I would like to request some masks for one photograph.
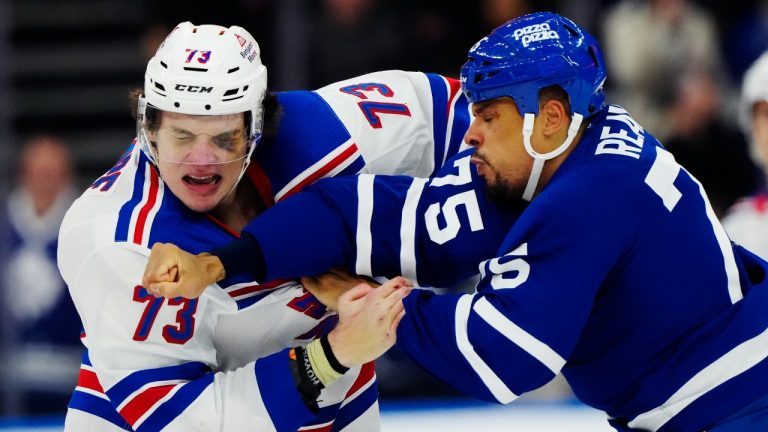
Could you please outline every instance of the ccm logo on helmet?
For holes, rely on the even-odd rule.
[[[177,84],[174,89],[180,91],[185,91],[195,93],[211,93],[214,87],[210,87],[191,85]]]
[[[533,41],[538,41],[550,39],[559,39],[559,35],[554,31],[552,31],[548,23],[540,23],[514,30],[514,35],[516,41],[522,39],[523,46],[526,47]]]

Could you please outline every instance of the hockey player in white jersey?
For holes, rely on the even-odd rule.
[[[83,342],[88,349],[66,419],[66,430],[297,430],[379,430],[373,364],[353,368],[334,381],[341,371],[381,354],[394,341],[393,329],[402,315],[401,297],[408,293],[407,285],[386,295],[360,291],[348,304],[354,313],[339,320],[296,283],[282,280],[260,285],[246,275],[231,275],[214,290],[197,300],[154,298],[139,283],[150,245],[158,241],[177,241],[192,249],[209,249],[236,237],[243,224],[273,202],[322,177],[360,171],[403,172],[427,175],[458,149],[467,118],[466,103],[455,81],[432,75],[394,71],[373,74],[316,92],[290,92],[266,96],[271,100],[261,103],[266,91],[266,68],[261,65],[257,43],[240,27],[196,26],[185,22],[174,29],[148,65],[144,93],[138,100],[138,137],[113,168],[97,180],[70,209],[60,231],[59,266],[83,321]],[[231,354],[214,350],[223,337],[216,328],[219,317],[229,321],[228,329],[240,327],[243,342],[256,345]],[[249,163],[266,123],[280,126],[259,150],[261,165]],[[370,325],[376,308],[387,317],[380,324]],[[411,142],[396,149],[389,144],[392,139]],[[327,333],[304,350],[298,347]],[[243,320],[236,312],[249,309]],[[365,332],[365,340],[352,340]],[[258,322],[243,321],[258,316]]]
[[[593,37],[568,19],[552,13],[537,13],[511,20],[475,44],[462,71],[462,86],[476,117],[465,137],[474,150],[458,155],[436,179],[370,176],[324,180],[272,208],[246,227],[241,238],[205,258],[213,267],[200,271],[195,263],[202,259],[171,246],[156,246],[143,279],[150,290],[172,296],[179,292],[193,295],[220,275],[250,267],[255,279],[313,274],[340,264],[358,273],[377,276],[412,275],[425,282],[459,276],[478,263],[481,277],[474,294],[441,295],[417,289],[404,301],[406,314],[398,330],[398,345],[426,369],[463,392],[486,400],[508,403],[563,373],[580,401],[607,413],[608,422],[619,431],[698,432],[764,431],[768,423],[768,263],[728,239],[699,183],[621,107],[606,104],[602,88],[606,76],[599,47]],[[169,270],[184,276],[170,281]],[[289,239],[279,235],[290,227]]]
[[[747,71],[742,84],[739,117],[743,132],[749,139],[751,154],[755,162],[761,169],[765,176],[763,182],[768,178],[768,51],[755,61]],[[724,227],[732,239],[753,251],[764,259],[768,259],[768,192],[765,188],[751,196],[742,198],[733,205],[723,219]]]

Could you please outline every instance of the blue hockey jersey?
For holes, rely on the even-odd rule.
[[[578,145],[539,195],[522,211],[497,207],[490,211],[472,167],[470,183],[461,181],[462,154],[453,163],[455,172],[433,180],[361,176],[357,179],[328,179],[270,210],[244,230],[262,246],[268,278],[317,273],[338,264],[371,276],[391,276],[402,273],[423,283],[455,281],[478,262],[481,279],[474,294],[436,295],[431,291],[414,292],[405,300],[407,312],[398,330],[398,344],[426,369],[469,395],[505,403],[542,385],[562,371],[580,400],[609,414],[611,424],[620,430],[703,431],[768,393],[768,264],[730,241],[714,214],[702,187],[659,143],[618,106],[609,106],[593,117]],[[435,184],[465,185],[453,190]]]

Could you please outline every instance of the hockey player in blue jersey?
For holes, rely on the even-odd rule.
[[[203,250],[227,243],[256,213],[321,177],[360,172],[429,175],[459,148],[468,123],[467,104],[456,81],[432,74],[397,71],[377,72],[317,89],[266,95],[266,71],[259,58],[258,45],[243,28],[181,24],[171,33],[148,65],[144,90],[137,95],[138,137],[113,168],[93,183],[68,212],[60,231],[58,263],[85,327],[81,339],[88,349],[65,423],[65,430],[291,430],[311,419],[301,430],[378,431],[377,385],[372,364],[357,366],[320,391],[317,417],[304,408],[300,394],[313,409],[318,375],[329,384],[344,366],[333,363],[331,354],[350,367],[379,354],[393,342],[399,299],[410,289],[392,290],[391,295],[370,293],[362,286],[350,300],[351,316],[340,310],[340,324],[324,339],[309,344],[307,350],[295,349],[328,332],[338,319],[293,280],[258,284],[248,275],[231,274],[215,290],[195,301],[154,299],[139,283],[150,246],[157,241],[180,241],[188,248]],[[383,320],[371,321],[369,310],[389,309]],[[290,360],[286,348],[307,354]],[[298,392],[290,372],[291,368],[298,370]],[[321,368],[302,373],[299,365]],[[352,342],[351,334],[364,337]]]
[[[620,431],[764,431],[768,423],[768,263],[730,242],[714,214],[702,187],[671,155],[621,107],[605,104],[602,88],[605,74],[599,46],[591,36],[568,19],[546,12],[510,20],[473,46],[461,73],[463,91],[472,102],[475,119],[464,138],[476,151],[457,157],[440,177],[430,180],[372,176],[325,180],[267,211],[244,230],[241,239],[215,252],[219,260],[208,273],[195,267],[200,258],[168,245],[157,246],[143,277],[153,293],[194,295],[223,273],[249,267],[257,278],[315,274],[337,264],[366,275],[415,274],[420,282],[437,278],[470,260],[479,265],[481,279],[474,294],[446,295],[415,291],[404,301],[406,314],[398,330],[398,344],[426,369],[469,395],[506,404],[562,372],[581,401],[606,412],[610,423]],[[519,209],[491,212],[475,177],[479,172],[500,209],[521,197],[530,202]],[[475,242],[493,242],[491,256]],[[484,231],[491,230],[498,236],[490,239]]]

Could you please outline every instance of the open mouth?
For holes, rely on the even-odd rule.
[[[213,185],[218,184],[221,180],[221,175],[216,174],[209,176],[195,176],[187,175],[183,177],[183,182],[193,185]]]

